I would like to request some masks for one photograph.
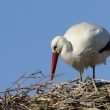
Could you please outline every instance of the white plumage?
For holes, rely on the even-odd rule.
[[[68,64],[73,67],[80,72],[80,78],[82,81],[82,74],[84,69],[89,67],[89,66],[93,68],[93,76],[95,79],[95,65],[103,63],[106,63],[106,59],[110,54],[110,36],[108,32],[103,28],[97,25],[84,22],[82,23],[81,23],[74,25],[68,29],[66,33],[65,32],[64,37],[62,36],[57,36],[52,40],[51,44],[52,52],[55,53],[61,54],[61,58]],[[55,62],[56,62],[55,64],[53,63],[52,64],[53,66],[51,67],[55,69],[53,70],[52,68],[51,78],[52,80],[55,72],[55,71],[57,61],[57,59],[53,58],[52,62]],[[54,65],[55,67],[53,67]]]

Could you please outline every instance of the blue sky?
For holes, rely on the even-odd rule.
[[[10,86],[11,82],[15,81],[18,77],[27,72],[31,72],[36,71],[40,69],[43,73],[48,74],[50,74],[51,64],[51,54],[52,56],[50,45],[52,39],[57,35],[63,35],[68,28],[74,24],[84,21],[85,21],[98,24],[104,27],[110,32],[110,13],[109,15],[110,5],[109,7],[110,1],[108,0],[73,0],[53,0],[55,1],[49,0],[1,0],[0,3],[0,76],[1,74],[0,81],[0,86],[1,90],[3,90]],[[55,81],[64,81],[72,79],[79,77],[79,73],[69,66],[63,62],[64,61],[60,58],[58,62],[57,68],[57,72],[60,73],[64,73],[62,77],[59,77],[55,78]],[[110,79],[110,58],[108,58],[106,66],[102,65],[97,66],[96,69],[96,78]],[[91,74],[92,72],[93,71],[89,68],[88,70],[84,72],[84,77]]]

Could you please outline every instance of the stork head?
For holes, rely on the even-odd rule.
[[[52,53],[53,53],[52,56],[52,62],[51,75],[51,79],[52,81],[55,73],[57,63],[58,57],[62,50],[64,46],[66,39],[65,38],[60,36],[56,36],[52,41],[51,43]]]

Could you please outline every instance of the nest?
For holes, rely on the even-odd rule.
[[[0,110],[110,110],[110,81],[100,80],[96,80],[95,82],[92,78],[88,77],[86,79],[84,82],[82,82],[78,79],[60,83],[61,84],[56,83],[52,81],[45,81],[45,77],[46,78],[49,76],[45,76],[41,71],[37,71],[39,72],[25,74],[23,75],[19,78],[7,89],[3,92],[0,92]]]

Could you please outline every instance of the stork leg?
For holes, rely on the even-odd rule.
[[[82,81],[82,71],[80,71],[80,81]]]
[[[95,66],[91,67],[93,68],[93,79],[95,79]]]

